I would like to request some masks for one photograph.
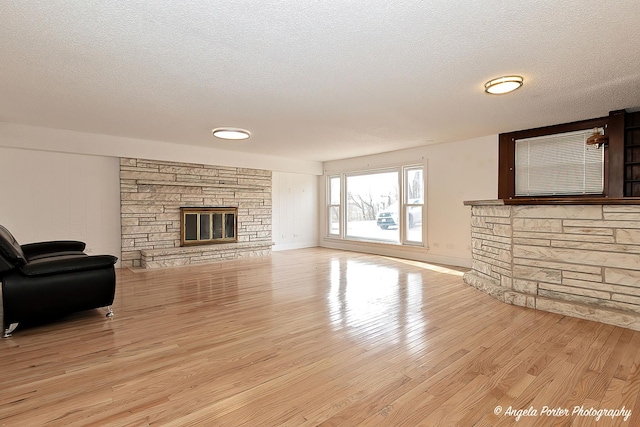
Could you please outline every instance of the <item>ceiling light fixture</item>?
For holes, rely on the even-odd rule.
[[[488,81],[485,85],[485,92],[491,94],[503,94],[511,92],[519,88],[523,85],[523,77],[519,76],[504,76]]]
[[[243,129],[235,128],[217,128],[212,130],[213,136],[221,139],[232,140],[241,140],[248,139],[251,135],[249,131]]]

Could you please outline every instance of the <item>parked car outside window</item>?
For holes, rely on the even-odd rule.
[[[398,203],[394,203],[379,213],[377,217],[377,225],[384,230],[399,226],[399,207]],[[421,224],[422,220],[422,213],[421,206],[409,206],[408,210],[409,228],[412,228],[416,225]],[[413,199],[408,203],[413,204],[420,204],[420,199]]]

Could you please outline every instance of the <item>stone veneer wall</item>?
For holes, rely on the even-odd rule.
[[[564,206],[542,205],[504,205],[469,202],[472,206],[472,271],[465,274],[464,281],[504,302],[640,330],[640,205],[570,205]]]
[[[129,158],[122,158],[120,164],[122,255],[122,267],[152,267],[171,266],[248,256],[267,255],[271,253],[272,237],[272,204],[271,199],[272,171],[229,167],[225,167],[157,161]],[[180,248],[180,207],[231,206],[238,207],[238,244],[210,245],[187,248]],[[143,266],[143,255],[147,264]]]

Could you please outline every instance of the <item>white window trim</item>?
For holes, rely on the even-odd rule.
[[[427,249],[427,221],[426,203],[427,197],[426,166],[423,162],[415,164],[408,164],[354,171],[327,174],[326,178],[325,205],[325,210],[327,217],[325,223],[325,232],[326,238],[347,242],[357,242],[372,243],[393,246],[402,246]],[[366,175],[387,172],[398,172],[398,187],[402,203],[399,203],[399,242],[369,238],[363,238],[346,235],[346,231],[347,187],[346,181],[348,177]],[[406,177],[407,171],[413,169],[422,169],[423,191],[423,204],[407,204],[406,183]],[[408,206],[422,206],[422,242],[407,240],[405,213]],[[339,206],[331,204],[331,188],[330,184],[332,178],[340,178],[339,234],[331,234],[331,217],[330,211],[332,206]]]

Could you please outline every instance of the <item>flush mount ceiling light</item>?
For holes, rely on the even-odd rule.
[[[213,136],[221,139],[232,140],[241,140],[248,139],[251,135],[249,131],[243,129],[235,128],[217,128],[212,130]]]
[[[511,92],[519,88],[523,85],[523,78],[520,76],[504,76],[488,81],[485,85],[485,92],[491,94],[503,94]]]

